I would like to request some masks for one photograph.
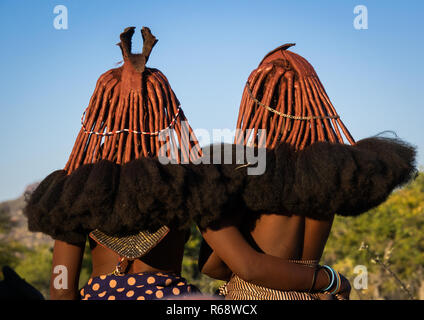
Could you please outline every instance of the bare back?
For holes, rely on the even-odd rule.
[[[264,214],[258,220],[254,229],[251,234],[258,246],[266,253],[278,257],[286,259],[305,260],[320,260],[333,223],[333,219],[322,221],[315,220],[301,216],[291,215],[293,216],[286,216],[271,214]]]

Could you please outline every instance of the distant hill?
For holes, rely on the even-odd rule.
[[[0,240],[11,241],[16,241],[28,248],[33,248],[43,244],[53,244],[52,238],[41,233],[36,233],[28,231],[27,220],[23,213],[23,210],[25,206],[25,194],[34,190],[38,184],[30,184],[25,190],[24,194],[13,200],[5,201],[0,203],[0,214],[5,215],[2,219],[9,219],[11,226],[4,234],[0,234]]]

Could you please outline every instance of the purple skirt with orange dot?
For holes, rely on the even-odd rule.
[[[167,299],[177,299],[187,295],[201,293],[196,287],[187,283],[186,279],[174,274],[152,273],[143,272],[145,273],[119,275],[109,274],[90,278],[88,282],[80,291],[81,299],[84,300],[144,300]]]

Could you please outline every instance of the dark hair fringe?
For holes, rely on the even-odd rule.
[[[344,216],[356,216],[371,209],[385,201],[394,188],[402,186],[416,176],[415,157],[416,153],[415,148],[399,139],[372,137],[357,142],[354,146],[324,142],[319,142],[312,145],[299,152],[295,152],[286,145],[279,145],[275,151],[275,159],[264,175],[253,179],[247,187],[244,200],[249,208],[255,211],[281,213],[281,210],[293,214],[306,216],[316,219],[328,219],[335,213]],[[256,192],[258,185],[254,180],[260,181],[261,185],[260,192]]]
[[[157,158],[144,158],[132,161],[121,166],[106,160],[82,166],[69,175],[63,170],[55,171],[43,180],[30,197],[24,212],[28,218],[29,230],[44,232],[57,239],[72,243],[84,242],[87,232],[97,229],[114,236],[133,234],[141,230],[154,230],[163,225],[175,225],[185,230],[195,223],[202,229],[208,227],[216,230],[226,224],[236,224],[263,213],[304,215],[316,219],[327,219],[335,213],[345,216],[356,216],[384,202],[393,189],[406,183],[416,174],[415,161],[415,148],[398,139],[374,137],[358,141],[355,146],[319,142],[297,152],[286,143],[266,152],[266,173],[258,176],[249,176],[234,159],[236,145],[232,145],[233,164],[174,164],[162,165]],[[213,157],[213,151],[203,157]]]

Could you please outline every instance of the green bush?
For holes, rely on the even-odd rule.
[[[213,279],[203,274],[199,271],[198,264],[198,254],[202,238],[200,233],[196,227],[192,227],[191,236],[188,242],[186,243],[182,268],[182,276],[188,280],[188,282],[198,287],[202,293],[207,294],[214,294],[218,287],[224,283],[223,281]]]
[[[424,299],[420,292],[424,285],[424,233],[422,232],[424,224],[424,174],[420,173],[414,181],[402,189],[394,192],[385,203],[356,218],[346,218],[337,216],[328,242],[324,252],[323,262],[333,265],[353,282],[357,275],[353,273],[354,266],[363,265],[367,267],[368,271],[369,289],[360,291],[353,290],[354,298],[377,299],[409,299],[408,290],[415,299]],[[405,285],[406,291],[400,283],[399,279]]]

